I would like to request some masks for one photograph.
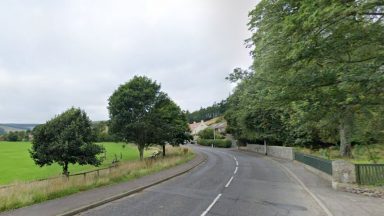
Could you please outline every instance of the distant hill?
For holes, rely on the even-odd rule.
[[[8,133],[8,132],[15,131],[22,131],[31,130],[39,124],[24,124],[6,123],[0,123],[0,131],[4,131]]]

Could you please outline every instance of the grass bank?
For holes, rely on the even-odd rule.
[[[16,181],[29,181],[61,175],[63,169],[57,164],[53,164],[50,166],[38,167],[32,160],[28,151],[31,147],[31,142],[0,142],[0,181],[0,185],[9,184]],[[139,154],[136,146],[130,144],[107,142],[97,143],[105,147],[106,151],[106,158],[100,167],[108,167],[116,157],[120,161],[130,161],[139,159]],[[70,163],[69,168],[70,173],[74,173],[96,169],[94,166],[86,165],[88,166],[72,165]],[[154,149],[150,149],[144,152],[146,157],[153,153]]]
[[[343,158],[339,155],[339,151],[338,147],[325,148],[314,150],[307,148],[303,148],[299,147],[295,148],[295,150],[302,153],[314,155],[325,159],[332,160],[342,159],[347,160],[353,163],[364,164],[371,164],[373,163],[384,164],[384,144],[374,144],[370,145],[357,145],[353,146],[352,151],[352,158]]]
[[[129,180],[134,179],[160,171],[186,162],[194,158],[194,153],[190,150],[186,148],[174,147],[167,147],[167,156],[164,158],[160,157],[157,159],[148,159],[141,161],[122,162],[117,167],[112,169],[111,172],[103,172],[98,175],[88,176],[85,180],[82,176],[70,177],[69,179],[61,178],[38,182],[25,183],[21,183],[9,188],[4,188],[0,189],[0,212],[34,204],[83,191],[102,186],[122,182]]]

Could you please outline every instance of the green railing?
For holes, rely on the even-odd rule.
[[[363,185],[383,185],[384,183],[384,164],[355,164],[356,168],[356,173],[357,183]]]
[[[297,152],[294,153],[295,158],[294,159],[305,164],[313,167],[330,175],[332,175],[332,162],[333,161],[324,159],[310,155],[305,154]]]

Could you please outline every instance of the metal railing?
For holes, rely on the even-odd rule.
[[[356,169],[356,180],[358,184],[363,185],[383,185],[384,183],[384,164],[355,164]]]
[[[330,160],[328,160],[314,156],[301,153],[297,152],[294,152],[294,159],[305,164],[313,167],[330,175],[332,175],[332,161]]]

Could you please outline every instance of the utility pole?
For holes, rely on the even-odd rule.
[[[267,155],[267,143],[265,139],[264,140],[264,145],[265,151],[265,155]]]

